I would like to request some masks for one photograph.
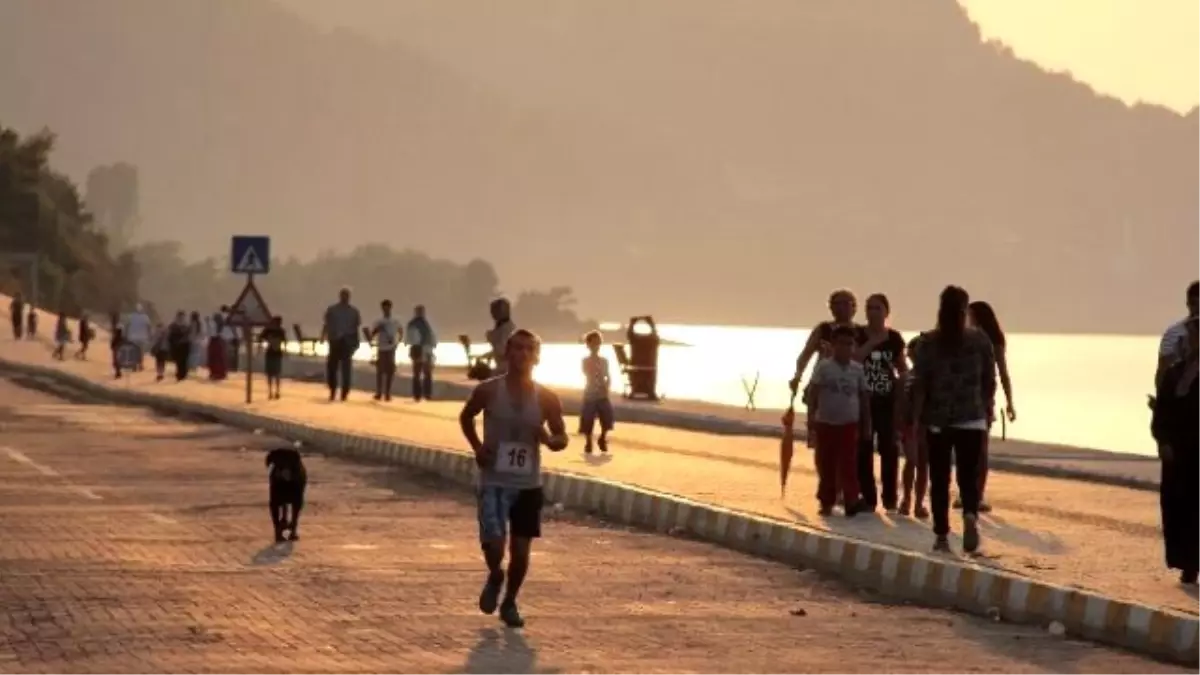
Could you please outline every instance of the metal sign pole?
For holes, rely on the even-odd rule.
[[[253,358],[253,351],[254,347],[252,337],[252,329],[248,323],[243,322],[243,341],[246,346],[247,358],[245,399],[246,404],[252,404]],[[253,283],[253,274],[247,274],[247,286]]]

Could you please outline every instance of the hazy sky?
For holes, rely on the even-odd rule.
[[[1200,4],[1195,0],[963,0],[973,18],[980,24],[985,35],[1006,42],[1018,55],[1035,61],[1049,69],[1069,71],[1098,90],[1131,102],[1139,100],[1160,103],[1185,112],[1200,101],[1200,72],[1197,55],[1200,42]],[[491,56],[472,48],[481,37],[494,39],[488,17],[497,11],[491,0],[459,0],[449,12],[447,0],[280,0],[321,25],[351,27],[384,39],[398,38],[461,68],[486,72],[490,65],[499,67]],[[554,22],[554,3],[541,0],[506,0],[503,11],[509,29],[525,20],[535,32]]]
[[[1017,54],[1055,70],[1068,70],[1097,89],[1129,101],[1142,100],[1159,103],[1185,112],[1200,101],[1200,69],[1198,55],[1200,40],[1200,4],[1195,0],[966,0],[962,2],[987,36],[1008,43]]]

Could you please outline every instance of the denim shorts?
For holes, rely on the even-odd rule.
[[[584,400],[580,416],[580,432],[584,434],[592,433],[596,419],[599,418],[601,431],[609,431],[613,429],[615,423],[613,406],[609,399]]]
[[[477,516],[481,541],[493,541],[504,538],[510,526],[513,537],[534,539],[541,536],[541,512],[544,500],[543,488],[516,488],[503,486],[483,485],[477,488]]]

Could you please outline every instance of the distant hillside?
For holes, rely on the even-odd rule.
[[[951,280],[996,303],[1010,327],[1027,330],[1154,331],[1180,311],[1182,288],[1197,271],[1198,122],[1159,107],[1126,107],[1062,75],[1047,73],[987,43],[953,0],[917,3],[764,1],[751,12],[714,0],[684,3],[575,2],[559,16],[563,41],[545,57],[561,60],[561,79],[546,83],[544,101],[515,100],[494,84],[475,82],[400,45],[385,46],[349,32],[323,34],[267,0],[7,0],[0,4],[0,41],[15,58],[0,62],[0,120],[27,131],[48,124],[62,135],[62,160],[74,176],[119,159],[137,164],[142,174],[142,230],[149,239],[180,239],[199,255],[223,251],[231,232],[271,233],[282,250],[300,255],[377,240],[462,259],[485,257],[515,286],[572,284],[586,314],[617,318],[650,310],[664,319],[774,324],[812,321],[831,286],[887,291],[906,326],[932,319],[934,292]]]

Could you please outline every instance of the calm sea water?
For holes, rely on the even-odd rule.
[[[1018,419],[1007,428],[1009,438],[1153,456],[1154,446],[1149,434],[1149,411],[1144,401],[1151,389],[1159,338],[1149,336],[1056,335],[1018,334],[1009,335],[1009,359]],[[661,347],[659,391],[669,399],[690,399],[743,407],[747,399],[744,384],[759,379],[755,401],[759,408],[783,408],[789,395],[786,383],[793,373],[795,359],[808,334],[807,329],[759,328],[660,324],[661,337],[688,345]],[[536,375],[545,384],[568,387],[582,387],[580,360],[586,353],[582,344],[545,344]],[[451,343],[440,345],[437,355],[439,365],[465,365],[466,358],[460,345]],[[603,351],[615,371],[616,362],[607,346]],[[370,358],[364,350],[359,358]]]

